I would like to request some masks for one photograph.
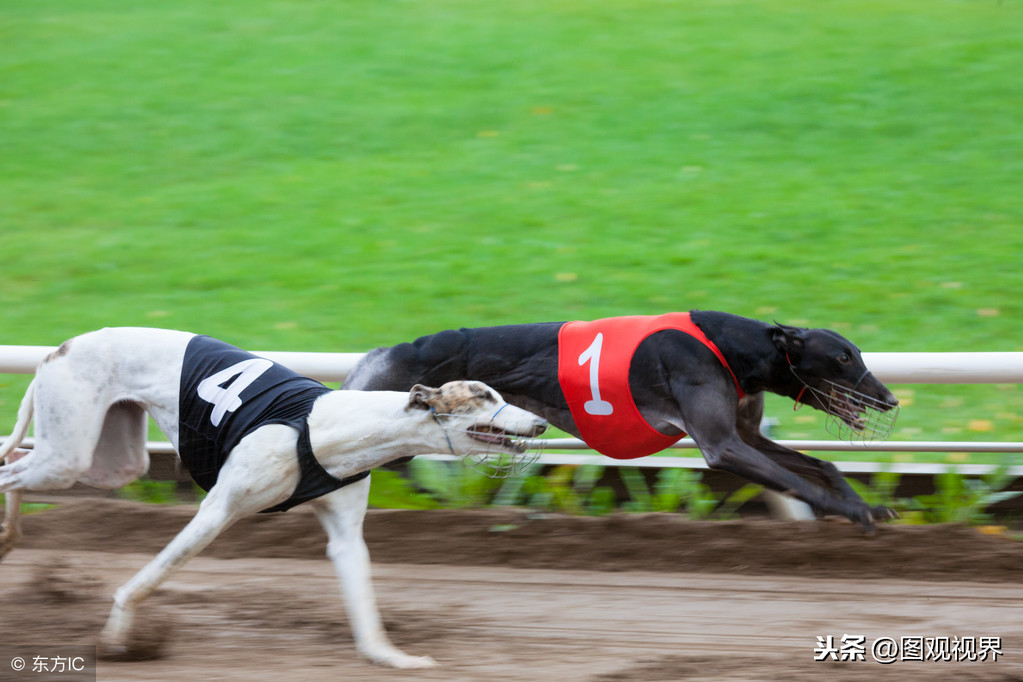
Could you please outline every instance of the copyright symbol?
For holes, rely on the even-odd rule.
[[[16,657],[11,660],[11,668],[16,671],[22,671],[25,667],[26,663],[24,659],[20,657]]]

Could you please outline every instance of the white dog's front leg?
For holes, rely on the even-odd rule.
[[[201,505],[197,514],[171,542],[168,546],[130,580],[115,592],[113,608],[100,637],[101,653],[108,658],[116,658],[131,654],[128,648],[137,606],[147,597],[174,571],[205,547],[236,518],[224,504],[220,504],[212,492]]]
[[[130,580],[115,592],[113,608],[100,637],[101,653],[108,658],[130,657],[129,645],[137,606],[154,591],[167,577],[204,548],[239,517],[270,505],[275,501],[274,492],[258,491],[254,494],[244,495],[247,490],[242,485],[235,489],[225,467],[218,483],[204,500],[196,515],[162,551]]]
[[[383,629],[372,585],[369,555],[362,533],[363,521],[367,505],[370,481],[366,478],[314,501],[314,509],[329,538],[328,552],[338,575],[357,649],[373,662],[405,669],[434,667],[437,663],[428,656],[417,657],[406,654],[392,644]]]
[[[298,482],[298,464],[293,455],[296,432],[283,424],[264,427],[247,436],[233,451],[219,474],[217,482],[203,501],[194,517],[157,556],[129,581],[115,592],[113,609],[101,635],[100,643],[103,654],[115,658],[125,654],[131,655],[128,647],[137,606],[156,589],[169,575],[202,550],[237,519],[283,501]]]

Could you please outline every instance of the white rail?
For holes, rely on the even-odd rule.
[[[252,351],[256,354],[286,366],[302,375],[326,382],[341,382],[365,354],[359,353],[293,352],[271,351]],[[41,361],[57,348],[49,346],[0,346],[0,373],[21,374],[33,374]]]
[[[889,383],[950,384],[1023,383],[1023,352],[875,352],[863,354],[865,363],[882,382]],[[850,443],[842,441],[812,440],[790,440],[779,443],[797,450],[905,452],[991,452],[1006,453],[1023,452],[1023,443],[1007,442],[923,441]],[[306,376],[329,382],[342,382],[364,353],[253,351],[258,355],[281,363]],[[0,373],[31,374],[46,355],[55,350],[53,346],[0,346]],[[545,449],[589,449],[578,439],[551,439],[545,442]],[[672,447],[679,449],[693,449],[696,445],[687,437]],[[154,443],[154,452],[171,451],[169,443]],[[648,464],[648,458],[628,461],[634,464]],[[615,460],[600,458],[601,464],[614,465]],[[655,461],[659,467],[669,458],[659,457]],[[545,460],[560,456],[549,454],[544,456]],[[579,455],[561,455],[577,459]]]
[[[682,468],[708,471],[709,467],[703,457],[645,457],[632,460],[618,460],[599,455],[588,455],[545,453],[537,461],[543,465],[597,465],[607,467],[625,467],[636,466],[656,468]],[[993,473],[999,469],[999,465],[989,464],[900,463],[854,462],[835,461],[835,466],[845,474],[888,472],[900,474],[921,475],[934,475],[949,471],[970,476],[978,476]],[[449,454],[422,455],[422,458],[451,461],[458,458]],[[1007,473],[1011,476],[1023,476],[1023,466],[1008,466]],[[784,498],[794,502],[791,498]]]
[[[703,457],[675,457],[667,456],[645,457],[628,460],[619,460],[596,454],[583,455],[544,452],[537,460],[539,464],[547,466],[568,465],[595,465],[609,467],[681,468],[699,470],[710,469]],[[836,461],[835,466],[845,474],[887,472],[912,475],[934,475],[949,471],[970,476],[978,476],[992,473],[999,469],[999,465],[958,463],[954,464],[936,463],[892,463]],[[176,455],[173,445],[165,441],[146,441],[146,449],[152,455]],[[832,441],[820,441],[833,447],[807,448],[801,446],[808,441],[776,441],[793,449],[822,449],[839,450]],[[442,461],[453,461],[461,458],[449,454],[427,454],[419,457]],[[557,449],[588,449],[585,444],[575,439],[563,439],[573,444]],[[1023,476],[1023,465],[1007,467],[1007,473],[1011,476]],[[695,443],[685,438],[685,444],[676,444],[673,448],[686,449],[695,449]],[[31,449],[35,439],[25,438],[20,447]],[[1000,443],[974,444],[956,443],[957,446],[970,445],[1021,445]],[[999,452],[1019,452],[1019,449],[999,450]],[[990,451],[986,449],[961,450],[957,451]],[[912,441],[898,444],[912,446]],[[943,446],[939,451],[948,451]]]
[[[868,452],[872,451],[895,452],[985,452],[1006,453],[1023,452],[1023,443],[1011,442],[977,441],[870,441],[856,442],[829,440],[777,440],[778,443],[795,450],[823,450],[837,452]],[[542,442],[544,450],[582,450],[589,449],[586,444],[576,438],[552,438],[532,441],[535,447]],[[673,444],[669,449],[697,449],[696,443],[692,439],[687,437]]]
[[[1023,352],[873,352],[863,354],[864,362],[880,380],[886,383],[953,384],[1023,383]],[[360,353],[254,351],[254,353],[285,365],[299,373],[321,381],[341,382],[365,354]],[[13,346],[0,346],[0,373],[31,374],[46,355],[55,350],[52,346]]]
[[[1023,352],[876,352],[862,354],[865,363],[877,378],[886,383],[955,384],[1000,384],[1023,383]]]

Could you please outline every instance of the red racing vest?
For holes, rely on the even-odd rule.
[[[596,451],[616,459],[632,459],[652,454],[667,448],[687,434],[669,436],[658,431],[644,420],[632,396],[629,384],[629,370],[634,353],[642,341],[653,333],[668,329],[681,331],[695,338],[711,350],[732,376],[740,399],[745,395],[720,350],[691,320],[689,313],[669,313],[657,316],[627,316],[602,319],[589,322],[568,322],[559,329],[559,351],[558,378],[574,421],[583,441]]]

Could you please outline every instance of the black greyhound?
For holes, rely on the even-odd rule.
[[[415,384],[439,385],[454,379],[477,379],[494,387],[508,402],[542,416],[553,425],[586,441],[593,448],[615,457],[631,457],[659,450],[689,432],[711,468],[723,470],[805,501],[819,514],[841,514],[869,529],[875,520],[893,519],[895,513],[884,507],[871,507],[854,492],[834,464],[793,451],[763,436],[759,428],[764,407],[763,391],[771,391],[828,413],[847,428],[867,436],[888,435],[875,430],[876,422],[884,421],[889,432],[899,403],[893,394],[865,368],[859,348],[834,331],[774,325],[722,312],[694,311],[657,317],[613,318],[593,323],[539,323],[443,331],[412,342],[370,351],[348,376],[342,388],[361,390],[407,390]],[[614,411],[611,402],[619,404],[616,414],[638,413],[638,419],[611,428],[611,435],[595,433],[588,423]],[[598,361],[619,367],[623,389],[608,402],[604,374],[598,374]],[[639,321],[640,332],[631,332],[634,341],[616,345],[613,338],[621,333],[587,325]],[[655,440],[629,453],[629,443],[604,446],[604,436],[621,441],[646,428]],[[566,372],[584,373],[580,389],[567,388]],[[582,325],[574,337],[569,333],[575,325]]]

